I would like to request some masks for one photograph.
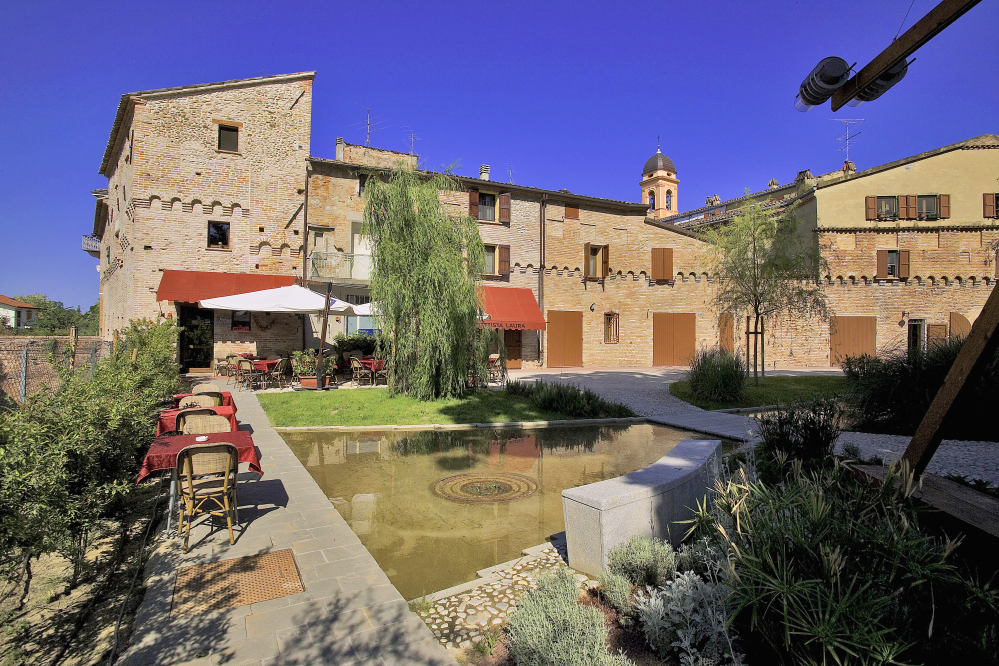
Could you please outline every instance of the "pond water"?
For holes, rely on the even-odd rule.
[[[630,473],[655,462],[682,440],[705,437],[695,433],[645,424],[626,426],[454,431],[396,431],[376,432],[283,431],[282,436],[405,598],[411,599],[475,579],[475,571],[519,557],[522,550],[545,542],[550,536],[564,530],[561,490]]]

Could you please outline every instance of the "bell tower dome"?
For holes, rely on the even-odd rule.
[[[675,214],[678,209],[678,180],[675,166],[672,160],[664,154],[657,147],[657,152],[647,160],[642,171],[642,179],[640,184],[642,191],[642,201],[648,205],[650,216],[657,218],[664,218]]]

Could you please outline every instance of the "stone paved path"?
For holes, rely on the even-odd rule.
[[[253,393],[233,393],[242,427],[251,430],[260,454],[264,477],[241,473],[239,488],[241,529],[233,546],[224,528],[210,534],[206,522],[192,531],[190,552],[182,554],[182,541],[175,537],[159,537],[146,569],[147,592],[136,616],[136,630],[132,643],[119,662],[124,666],[151,664],[287,666],[333,664],[341,666],[450,665],[457,663],[408,605],[299,461],[272,427]],[[171,616],[172,593],[178,567],[287,548],[292,549],[304,584],[304,592],[226,611],[183,617]]]

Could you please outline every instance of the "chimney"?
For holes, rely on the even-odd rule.
[[[488,181],[489,179],[490,166],[485,164],[479,166],[479,178],[482,180]]]
[[[856,172],[856,166],[853,162],[849,160],[845,160],[842,170],[846,176],[851,173]]]
[[[338,161],[343,161],[344,157],[344,147],[345,143],[343,137],[337,137],[336,140],[335,159]]]
[[[768,189],[775,189],[779,188],[779,183],[776,178],[771,178],[768,184]]]
[[[712,198],[712,203],[713,205],[717,205],[721,203],[721,199],[720,199],[719,195],[715,194]]]

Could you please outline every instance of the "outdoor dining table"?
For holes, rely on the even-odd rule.
[[[221,392],[223,401],[222,402],[222,406],[231,407],[235,410],[235,404],[234,404],[231,392]],[[179,408],[180,403],[184,398],[200,394],[189,393],[175,394],[173,406],[174,409]]]
[[[381,359],[366,359],[362,358],[358,359],[359,363],[364,366],[369,370],[373,372],[376,372],[384,369],[385,361]]]
[[[252,354],[253,353],[240,353],[239,356],[244,359],[254,361],[260,360],[264,360],[265,357]]]
[[[223,443],[231,443],[237,448],[239,462],[249,463],[249,471],[262,476],[263,474],[258,454],[249,431],[238,430],[230,433],[213,433],[205,435],[196,435],[160,436],[155,438],[145,456],[136,483],[142,482],[156,471],[171,470],[170,501],[167,516],[166,530],[169,531],[173,512],[175,508],[178,480],[176,468],[178,456],[181,450],[189,446]],[[198,442],[199,437],[207,438]]]
[[[279,360],[253,360],[252,363],[255,369],[269,373],[273,371],[273,370],[279,362]]]
[[[176,430],[176,420],[177,416],[182,410],[178,408],[173,409],[167,409],[160,413],[158,420],[156,434],[157,437],[164,433]],[[239,424],[235,416],[236,412],[235,406],[226,406],[222,406],[206,408],[215,410],[215,413],[228,419],[233,431],[239,430]]]

